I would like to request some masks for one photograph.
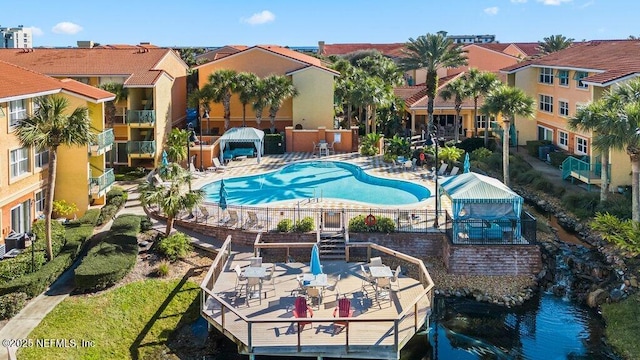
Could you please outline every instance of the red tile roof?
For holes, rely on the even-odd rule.
[[[62,87],[60,82],[55,79],[35,72],[6,62],[0,61],[0,99],[4,99],[17,96],[31,95],[38,96],[36,94],[56,92]]]
[[[518,64],[502,69],[503,72],[511,73],[528,66],[541,67],[559,67],[573,69],[580,69],[594,74],[582,80],[592,83],[601,84],[605,86],[609,83],[636,74],[640,74],[640,40],[595,40],[582,43],[578,43],[566,49],[535,59]]]
[[[60,80],[63,89],[69,92],[87,97],[93,100],[93,102],[100,102],[112,100],[115,98],[115,95],[111,93],[96,87],[82,83],[72,79],[66,79]]]
[[[45,74],[58,77],[67,76],[71,77],[86,76],[124,76],[128,78],[124,85],[153,85],[162,70],[156,70],[157,65],[163,57],[173,50],[161,48],[144,48],[136,47],[130,49],[100,48],[84,48],[50,49],[38,48],[28,52],[14,49],[0,49],[0,60],[8,62]]]
[[[324,44],[323,51],[321,55],[325,56],[336,55],[343,55],[357,51],[372,50],[376,50],[382,53],[383,55],[391,57],[401,57],[404,55],[402,51],[406,43],[373,44],[371,43],[353,43],[351,44]]]
[[[424,90],[416,94],[405,101],[408,107],[415,108],[426,108],[428,104],[428,98],[426,94],[426,89],[423,84],[421,87]],[[434,100],[434,108],[454,108],[455,104],[453,98],[445,102],[438,94]],[[460,73],[444,77],[438,79],[438,90],[441,90],[447,83],[456,78],[463,75],[465,73]],[[462,104],[462,108],[473,108],[474,104],[472,99],[465,99]]]

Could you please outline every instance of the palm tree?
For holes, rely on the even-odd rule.
[[[440,96],[446,101],[447,101],[453,98],[454,100],[454,105],[456,113],[456,116],[454,124],[454,139],[456,143],[459,141],[460,115],[463,101],[470,96],[470,90],[467,83],[463,77],[458,77],[450,82],[446,84],[444,88],[441,91]]]
[[[237,73],[235,70],[223,69],[224,70],[219,70],[211,74],[208,79],[208,84],[204,86],[207,87],[206,92],[211,95],[212,101],[223,104],[225,121],[224,128],[226,131],[230,125],[230,103],[231,97],[237,86],[237,80],[236,82]]]
[[[188,97],[188,104],[190,107],[198,109],[198,126],[201,127],[202,123],[201,110],[205,111],[209,111],[209,102],[213,101],[213,94],[211,93],[212,87],[204,85],[202,89],[194,89]],[[209,133],[209,120],[207,120],[207,133]],[[200,129],[201,134],[203,129]]]
[[[557,51],[562,50],[571,46],[574,40],[573,38],[567,38],[564,36],[559,34],[557,35],[552,35],[548,37],[544,37],[542,41],[538,42],[538,46],[537,49],[544,54],[549,54]]]
[[[535,113],[535,104],[534,99],[524,93],[521,89],[504,85],[500,85],[492,90],[487,96],[481,109],[481,112],[489,114],[502,114],[504,126],[503,133],[503,181],[506,186],[509,186],[509,134],[511,121],[515,121],[515,115],[529,118],[533,117]]]
[[[105,107],[105,118],[108,128],[113,128],[115,122],[116,110],[116,104],[123,100],[126,100],[128,96],[128,90],[122,86],[124,85],[120,83],[106,83],[102,85],[101,84],[100,88],[111,93],[115,95],[115,97],[113,100],[106,102]],[[115,150],[110,157],[110,167],[112,167],[115,159]]]
[[[144,182],[140,184],[138,188],[143,206],[156,205],[167,217],[165,236],[170,235],[176,217],[183,211],[191,211],[203,201],[205,193],[201,190],[188,191],[185,187],[191,180],[191,174],[173,162],[169,167],[167,176],[170,181],[168,186],[151,182]]]
[[[636,222],[640,222],[640,185],[639,181],[640,167],[640,79],[634,79],[604,94],[604,98],[607,107],[613,110],[618,115],[611,122],[607,132],[599,135],[593,140],[593,145],[601,149],[603,148],[625,150],[629,157],[631,162],[632,172],[632,220]]]
[[[237,75],[236,79],[237,83],[236,92],[238,93],[240,102],[242,105],[243,112],[242,115],[242,127],[246,127],[246,106],[253,100],[254,96],[254,88],[259,79],[254,73],[242,72]]]
[[[603,202],[607,200],[609,188],[609,176],[608,172],[609,154],[609,147],[600,148],[595,146],[598,144],[597,137],[607,133],[612,126],[618,116],[618,111],[614,107],[607,103],[611,96],[606,94],[598,100],[578,109],[575,115],[568,120],[568,124],[570,128],[575,129],[594,132],[594,139],[593,143],[595,148],[601,152],[601,163],[602,167],[601,174],[601,182],[600,201]]]
[[[487,94],[496,86],[501,83],[495,73],[481,71],[476,68],[471,68],[464,76],[470,90],[469,96],[473,98],[474,104],[473,127],[474,125],[474,137],[477,137],[477,119],[478,101],[481,96],[485,96]],[[486,119],[485,123],[484,140],[484,147],[488,149],[489,119]]]
[[[179,163],[187,159],[187,152],[186,145],[189,138],[189,132],[183,129],[173,128],[169,134],[167,135],[166,144],[167,157],[169,161]]]
[[[428,129],[431,129],[433,125],[433,115],[434,99],[436,95],[438,82],[437,71],[440,68],[452,68],[467,65],[467,59],[465,54],[461,47],[455,44],[442,33],[436,34],[429,34],[420,36],[416,39],[410,38],[403,50],[405,57],[400,59],[400,67],[405,70],[426,69],[426,92],[428,99],[428,105],[427,109],[428,117]]]
[[[269,106],[269,98],[268,100],[269,93],[269,89],[265,80],[266,79],[258,79],[258,80],[253,88],[253,103],[252,107],[255,114],[257,127],[260,127],[262,119],[263,113],[264,108]]]
[[[278,112],[285,100],[298,95],[298,92],[289,77],[282,75],[270,75],[264,79],[268,89],[269,89],[267,99],[269,105],[270,129],[271,134],[275,133],[275,120],[277,112]]]
[[[16,129],[15,134],[23,147],[33,147],[37,149],[49,149],[49,167],[45,200],[45,237],[47,249],[47,256],[49,260],[53,259],[51,228],[52,209],[54,200],[57,165],[57,151],[60,146],[86,146],[95,140],[95,135],[90,131],[91,127],[88,109],[80,106],[69,113],[69,100],[63,96],[52,95],[54,96],[36,98],[37,109],[34,115],[22,120]]]
[[[351,114],[353,102],[353,94],[355,86],[353,79],[354,74],[356,70],[347,60],[341,58],[334,63],[331,68],[341,73],[340,75],[336,80],[334,94],[335,98],[334,102],[346,116],[348,125],[350,128],[352,118]]]

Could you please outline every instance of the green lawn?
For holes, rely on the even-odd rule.
[[[636,293],[623,301],[618,303],[603,304],[602,309],[602,313],[607,323],[606,332],[607,341],[615,348],[616,352],[623,355],[626,359],[640,359],[640,342],[638,342],[638,335],[640,332],[640,294]]]
[[[199,286],[193,282],[179,280],[167,281],[155,279],[132,283],[97,296],[74,296],[68,298],[55,308],[29,336],[34,342],[34,347],[21,350],[17,357],[21,359],[103,359],[156,358],[154,354],[171,353],[171,349],[166,345],[170,335],[177,326],[195,321],[199,315]],[[36,339],[75,340],[77,347],[38,347],[35,343]],[[91,347],[81,347],[81,340],[92,341],[95,345]]]

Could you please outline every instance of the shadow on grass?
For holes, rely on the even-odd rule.
[[[169,305],[180,292],[185,291],[200,291],[198,290],[184,290],[183,288],[189,279],[200,274],[204,271],[208,270],[208,266],[197,266],[192,268],[184,275],[180,281],[166,298],[156,311],[129,348],[132,359],[140,359],[140,355],[139,348],[149,346],[167,345],[162,342],[149,342],[141,345],[143,341],[147,336],[157,320],[167,317],[162,315]],[[183,313],[181,318],[176,327],[178,329],[185,324],[193,322],[199,317],[199,311],[200,296],[197,296],[195,300],[190,304],[187,310]],[[157,337],[168,337],[164,332]],[[169,331],[173,332],[173,328]]]

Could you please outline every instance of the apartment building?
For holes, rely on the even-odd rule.
[[[98,136],[98,141],[88,147],[62,147],[58,149],[58,162],[55,198],[74,203],[79,209],[77,216],[83,214],[91,203],[103,203],[107,192],[114,181],[113,170],[106,168],[105,154],[113,144],[113,139],[104,128],[104,103],[114,99],[114,95],[100,89],[69,79],[58,80],[5,62],[0,61],[0,165],[5,167],[0,173],[0,242],[4,244],[4,239],[12,232],[21,233],[29,231],[33,220],[38,218],[44,210],[49,161],[49,153],[47,149],[24,148],[12,133],[21,120],[34,113],[36,98],[55,94],[66,97],[69,101],[69,111],[82,107],[88,107],[92,128]]]
[[[507,76],[508,84],[520,88],[536,100],[537,111],[534,119],[516,119],[515,124],[519,136],[518,144],[523,145],[529,140],[549,140],[559,149],[582,158],[582,162],[574,162],[575,166],[590,170],[588,175],[580,176],[578,171],[563,166],[563,173],[591,184],[599,184],[598,166],[600,159],[600,154],[592,145],[593,134],[568,128],[567,120],[576,113],[578,108],[600,98],[605,91],[640,75],[640,40],[605,40],[583,42],[549,55],[507,67],[502,70]],[[612,151],[610,155],[611,173],[611,190],[618,186],[631,184],[630,165],[629,157],[622,151]]]
[[[12,28],[4,27],[0,27],[0,48],[33,48],[33,37],[31,28],[24,28],[22,24],[17,27]]]
[[[127,97],[116,104],[116,117],[114,123],[108,123],[107,127],[112,128],[115,142],[112,150],[107,154],[115,165],[134,167],[156,168],[160,163],[162,150],[165,138],[172,126],[182,124],[186,117],[186,78],[188,67],[174,50],[143,44],[141,45],[114,45],[90,48],[46,49],[42,48],[22,50],[10,49],[0,49],[0,60],[8,62],[56,78],[71,78],[79,82],[97,87],[107,83],[120,83],[127,92]]]

